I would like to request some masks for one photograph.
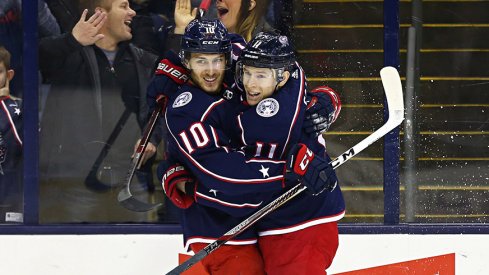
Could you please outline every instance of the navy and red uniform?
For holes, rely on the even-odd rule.
[[[23,203],[22,182],[22,106],[20,99],[14,99],[9,96],[2,96],[0,99],[0,186],[0,222],[22,222]]]

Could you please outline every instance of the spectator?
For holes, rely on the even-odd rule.
[[[126,210],[117,203],[116,192],[107,192],[112,187],[124,181],[135,142],[142,134],[135,129],[143,129],[148,115],[148,108],[145,101],[146,87],[154,68],[156,56],[131,44],[132,33],[131,24],[135,14],[127,0],[80,0],[81,16],[71,32],[57,37],[44,38],[40,42],[40,66],[43,77],[52,84],[41,123],[40,142],[41,199],[40,206],[40,222],[142,222],[147,221],[147,214],[134,213]],[[138,180],[144,188],[152,188],[151,160],[142,167],[140,172],[134,180]],[[157,134],[147,148],[148,156],[152,156],[156,150],[154,144],[159,142]]]
[[[22,55],[23,45],[22,38],[21,9],[21,0],[2,0],[0,3],[0,44],[4,45],[7,50],[12,54],[11,67],[17,72],[17,76],[10,85],[13,95],[21,97],[22,95],[22,72],[21,68],[22,62]],[[59,35],[60,31],[59,27],[54,17],[53,17],[44,0],[38,0],[38,10],[39,32],[40,37],[55,35]]]
[[[216,13],[217,17],[224,25],[230,33],[236,33],[242,36],[246,41],[250,40],[252,36],[263,30],[270,30],[273,28],[266,22],[265,18],[270,0],[217,0],[216,5],[211,8],[216,9],[209,12]],[[197,12],[196,8],[192,8],[191,0],[176,0],[175,12],[174,14],[175,26],[170,32],[166,44],[166,50],[172,50],[179,53],[181,37],[188,23],[196,17]]]
[[[0,100],[1,104],[0,113],[0,223],[7,222],[23,222],[23,216],[22,167],[22,116],[21,112],[22,106],[21,100],[10,95],[10,83],[14,76],[14,70],[10,69],[10,64],[11,56],[4,46],[0,46]]]
[[[218,0],[216,4],[218,17],[223,23],[225,25],[229,32],[239,34],[245,38],[248,41],[260,31],[267,29],[271,28],[265,20],[266,13],[269,6],[269,0],[243,0],[239,1],[231,0]]]

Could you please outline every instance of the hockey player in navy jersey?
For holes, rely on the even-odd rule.
[[[10,53],[2,46],[0,46],[0,223],[5,222],[22,222],[23,203],[22,182],[22,127],[21,100],[10,96],[10,82],[14,76],[14,72],[10,67]]]
[[[253,159],[287,160],[287,168],[296,172],[286,174],[286,180],[292,182],[308,168],[301,168],[302,162],[297,166],[290,158],[295,157],[302,158],[306,161],[316,162],[310,169],[324,171],[328,179],[327,184],[315,180],[305,173],[301,180],[309,188],[303,193],[261,219],[254,227],[257,232],[260,251],[263,256],[266,274],[323,274],[332,262],[338,246],[338,234],[336,221],[344,217],[345,207],[341,189],[336,184],[336,177],[333,169],[327,162],[319,163],[314,154],[330,160],[325,151],[323,136],[308,135],[302,131],[307,104],[304,100],[306,91],[306,80],[303,70],[295,61],[294,53],[287,37],[271,33],[261,33],[254,37],[242,52],[237,67],[237,82],[243,93],[243,106],[246,102],[250,107],[240,113],[237,118],[238,123],[227,125],[234,127],[232,139],[239,140],[241,146],[245,146]],[[330,98],[329,115],[326,121],[327,127],[335,121],[342,106],[336,93],[327,87],[316,88],[315,94],[320,93]],[[263,191],[257,197],[265,201],[278,197],[284,191],[272,192]],[[223,211],[230,205],[231,201],[213,206]],[[197,202],[202,203],[197,194]]]

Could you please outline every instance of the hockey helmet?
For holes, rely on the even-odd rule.
[[[180,57],[185,65],[185,58],[189,58],[189,53],[225,53],[227,59],[231,59],[231,52],[232,48],[230,39],[226,27],[217,19],[212,20],[204,19],[193,19],[187,26],[181,42],[181,48]],[[232,63],[228,62],[228,66]]]
[[[243,65],[261,68],[269,68],[276,71],[276,81],[281,82],[284,78],[284,71],[289,71],[295,63],[295,56],[294,51],[287,37],[273,32],[261,32],[252,39],[242,51],[237,64],[235,79],[238,84],[242,86]]]
[[[255,36],[242,51],[240,58],[243,64],[256,67],[267,68],[282,68],[289,69],[295,62],[295,56],[294,51],[287,37],[271,32],[261,32]]]

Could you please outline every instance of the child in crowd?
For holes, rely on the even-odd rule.
[[[14,70],[10,69],[11,54],[2,46],[0,46],[0,223],[7,222],[23,222],[22,208],[23,204],[22,183],[22,125],[21,100],[10,95],[10,82],[14,76]]]

